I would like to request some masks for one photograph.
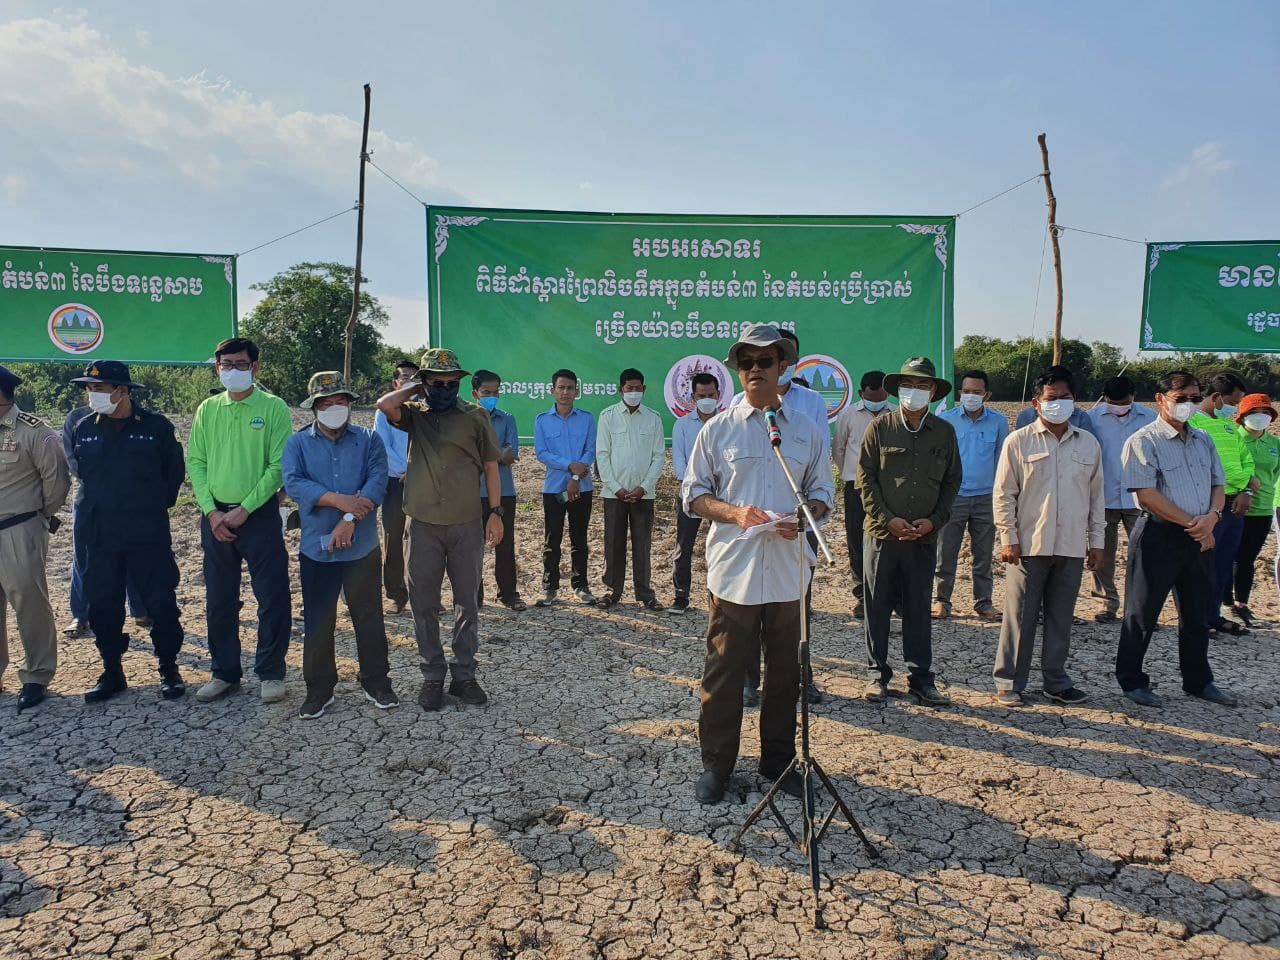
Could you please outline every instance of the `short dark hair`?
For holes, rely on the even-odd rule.
[[[410,359],[405,358],[398,361],[395,365],[394,369],[398,371],[404,369],[411,369],[417,373],[420,369],[419,365]]]
[[[973,369],[965,372],[958,378],[956,389],[958,393],[964,380],[969,379],[977,379],[982,381],[984,390],[989,390],[990,386],[989,381],[989,377],[985,371],[977,369]]]
[[[619,387],[624,386],[627,382],[637,380],[644,384],[644,376],[642,372],[635,368],[626,368],[620,373],[618,383]]]
[[[791,330],[779,327],[779,332],[780,336],[791,341],[799,351],[799,343],[798,336]]]
[[[1110,400],[1121,400],[1134,395],[1135,389],[1133,382],[1129,378],[1122,376],[1118,376],[1108,379],[1103,386],[1103,395]]]
[[[501,383],[501,377],[495,372],[485,369],[478,369],[471,375],[472,391],[477,391],[486,384],[491,383]]]
[[[704,385],[710,385],[715,386],[719,391],[719,379],[713,374],[706,371],[701,371],[693,375],[691,382],[691,390],[695,389],[699,386]]]
[[[568,379],[576,385],[578,382],[578,377],[572,370],[565,368],[561,368],[554,373],[551,380],[553,387],[557,381],[562,378]]]
[[[241,337],[232,337],[222,341],[216,346],[214,354],[215,361],[225,355],[246,352],[251,362],[257,362],[259,358],[259,348],[253,340]]]
[[[1056,383],[1065,383],[1068,389],[1074,394],[1074,378],[1072,372],[1064,366],[1056,365],[1048,368],[1033,382],[1033,396],[1038,398],[1045,388]]]
[[[1157,381],[1157,392],[1164,394],[1183,388],[1193,383],[1199,390],[1202,386],[1197,376],[1186,370],[1175,370],[1165,375]]]
[[[873,390],[878,390],[882,388],[885,375],[884,371],[876,370],[873,370],[863,373],[860,383],[860,390],[872,389]]]
[[[1230,395],[1238,390],[1247,392],[1246,386],[1241,377],[1231,371],[1225,371],[1212,376],[1207,383],[1209,394],[1219,394]]]

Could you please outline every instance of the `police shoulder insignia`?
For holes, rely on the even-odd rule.
[[[37,427],[41,427],[45,426],[44,421],[30,413],[23,411],[19,411],[17,418],[18,421],[29,426]]]

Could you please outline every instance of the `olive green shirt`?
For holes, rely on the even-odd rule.
[[[930,413],[926,414],[917,433],[908,430],[900,410],[877,418],[869,425],[864,436],[856,474],[856,483],[865,511],[864,531],[879,540],[892,540],[888,525],[895,517],[910,521],[929,519],[934,529],[921,542],[932,542],[948,519],[962,480],[962,467],[954,427]]]
[[[440,412],[431,410],[421,401],[402,404],[399,421],[394,426],[408,433],[409,441],[403,497],[403,511],[413,519],[437,525],[457,525],[481,520],[483,507],[479,492],[485,462],[498,461],[500,454],[495,433],[486,412],[477,405],[459,401],[456,407]]]

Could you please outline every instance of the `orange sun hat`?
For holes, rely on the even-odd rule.
[[[1244,417],[1255,412],[1264,412],[1270,414],[1273,421],[1277,418],[1277,413],[1268,395],[1261,393],[1253,393],[1245,396],[1241,401],[1237,409],[1235,420],[1238,424],[1242,422]]]

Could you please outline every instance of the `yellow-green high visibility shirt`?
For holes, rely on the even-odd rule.
[[[1270,516],[1275,508],[1277,482],[1280,477],[1280,437],[1264,432],[1259,438],[1254,438],[1242,425],[1239,429],[1242,440],[1252,455],[1255,465],[1255,474],[1260,482],[1260,488],[1254,496],[1247,516]]]
[[[289,409],[282,399],[257,386],[241,401],[232,400],[228,391],[202,401],[195,415],[188,444],[187,468],[196,498],[202,512],[206,515],[217,508],[215,503],[238,504],[251,513],[273,498],[282,485],[282,456],[285,443],[293,431]]]
[[[1233,496],[1245,488],[1254,475],[1255,465],[1252,455],[1241,437],[1236,424],[1231,420],[1210,416],[1198,411],[1188,421],[1190,425],[1206,432],[1210,437],[1219,455],[1225,475],[1225,492],[1227,496]]]

